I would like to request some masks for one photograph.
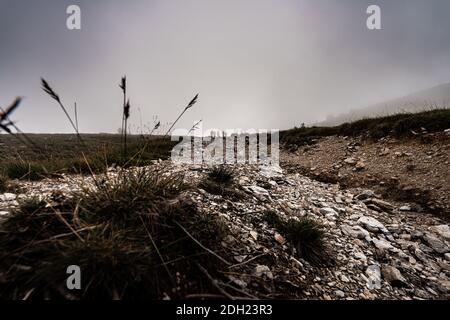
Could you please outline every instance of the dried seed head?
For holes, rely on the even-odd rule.
[[[120,82],[119,86],[125,94],[126,88],[126,76],[125,76],[121,78],[121,84]]]
[[[190,102],[186,108],[184,109],[186,110],[192,107],[196,104],[198,97],[199,94],[197,94]]]
[[[18,107],[22,99],[23,98],[17,97],[11,105],[9,106],[4,110],[0,108],[1,113],[0,114],[0,122],[2,122],[7,119],[12,112]]]
[[[42,89],[54,99],[58,102],[60,102],[60,98],[59,97],[54,90],[53,90],[45,79],[41,78],[42,88]]]

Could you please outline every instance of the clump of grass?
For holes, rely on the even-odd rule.
[[[121,171],[115,178],[102,182],[97,182],[95,189],[91,190],[86,190],[80,197],[79,206],[82,213],[86,214],[88,219],[99,220],[105,220],[125,225],[141,224],[141,218],[150,214],[158,215],[161,208],[166,208],[167,198],[174,198],[187,188],[181,176],[167,175],[148,168],[138,168],[130,172],[126,171]]]
[[[97,180],[95,187],[79,192],[55,207],[41,205],[34,199],[31,205],[21,205],[0,227],[0,273],[4,278],[0,298],[7,299],[46,299],[160,299],[168,294],[172,298],[182,298],[189,294],[209,293],[215,286],[210,277],[199,271],[203,267],[212,277],[220,277],[220,271],[230,264],[226,259],[226,253],[221,243],[227,229],[219,218],[198,210],[182,193],[186,186],[182,183],[182,179],[167,172],[161,172],[148,169],[138,169],[120,173],[117,177],[103,181]],[[82,290],[66,290],[66,268],[70,265],[78,265],[82,272]]]
[[[37,196],[32,196],[34,197],[30,197],[20,200],[19,203],[20,207],[20,211],[27,214],[32,214],[39,211],[46,207],[46,202],[41,199]]]
[[[212,168],[208,173],[202,180],[198,186],[203,189],[212,194],[231,197],[237,199],[241,198],[245,196],[245,194],[239,190],[238,190],[234,180],[234,171],[230,168],[224,165],[220,165]]]
[[[5,172],[8,177],[12,179],[21,179],[34,181],[42,179],[47,173],[47,171],[45,167],[36,162],[29,162],[20,161],[16,162],[11,162],[6,165]]]
[[[229,185],[233,183],[233,179],[234,174],[232,170],[226,166],[222,165],[223,166],[217,166],[212,168],[212,169],[208,174],[209,179],[217,183],[223,184],[225,185]]]
[[[268,225],[278,230],[295,249],[297,255],[313,264],[321,264],[325,263],[328,255],[328,251],[325,244],[324,233],[321,226],[314,220],[304,217],[297,220],[292,218],[287,220],[282,219],[275,211],[266,211],[262,217],[264,221],[268,223]]]
[[[266,222],[269,226],[273,227],[277,227],[282,224],[282,221],[278,214],[277,215],[276,211],[271,210],[267,210],[263,213],[262,218],[262,220]]]
[[[8,190],[9,180],[7,177],[1,174],[0,175],[0,193],[3,193],[7,191]]]

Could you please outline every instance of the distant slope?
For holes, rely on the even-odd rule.
[[[398,113],[413,112],[418,112],[438,108],[450,108],[450,83],[446,83],[432,88],[416,92],[409,95],[360,109],[353,110],[347,113],[328,117],[325,121],[317,123],[317,125],[326,126],[338,125],[347,122],[351,122],[365,118],[390,115]]]
[[[280,142],[287,146],[295,147],[313,143],[317,138],[336,135],[339,136],[357,136],[362,135],[376,140],[389,135],[395,137],[405,137],[418,135],[417,132],[423,133],[422,127],[429,133],[439,132],[450,128],[450,109],[437,109],[415,113],[398,113],[394,115],[380,117],[366,118],[352,122],[349,122],[334,126],[318,126],[295,128],[288,130],[280,131]]]

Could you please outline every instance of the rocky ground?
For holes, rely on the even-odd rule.
[[[313,144],[282,152],[282,166],[289,172],[299,172],[314,179],[326,182],[338,183],[341,187],[349,189],[356,187],[369,188],[379,193],[385,198],[394,201],[413,203],[411,210],[421,212],[432,212],[449,221],[450,217],[450,177],[448,173],[450,166],[450,129],[440,133],[417,132],[415,138],[399,139],[388,137],[375,141],[358,137],[349,137],[333,136],[316,139]]]
[[[224,273],[224,284],[241,289],[243,297],[252,298],[349,299],[450,299],[450,227],[443,220],[426,212],[415,212],[413,203],[388,202],[372,190],[355,188],[344,190],[337,184],[320,182],[299,174],[276,167],[235,166],[235,188],[248,194],[240,200],[212,194],[196,186],[184,195],[194,201],[200,210],[222,217],[228,226],[229,234],[221,243],[234,259]],[[275,211],[279,216],[292,218],[309,217],[323,225],[328,250],[327,265],[315,266],[296,256],[284,237],[266,223],[262,217],[267,210]],[[6,217],[22,198],[36,195],[54,201],[84,186],[90,186],[92,178],[63,175],[59,178],[37,182],[18,182],[21,194],[8,193],[0,195],[0,217]],[[181,166],[159,161],[155,166],[163,166],[173,172],[182,172],[187,182],[194,186],[205,176],[208,168],[197,166]],[[370,168],[369,155],[365,155],[365,162]],[[341,159],[335,158],[335,162],[343,165]],[[352,157],[361,157],[351,152]],[[394,153],[388,157],[397,157]]]

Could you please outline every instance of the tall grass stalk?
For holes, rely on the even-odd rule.
[[[197,94],[189,103],[184,109],[178,117],[173,123],[168,130],[165,135],[166,136],[169,134],[172,129],[184,114],[187,110],[191,108],[196,104],[199,94]]]
[[[36,149],[40,150],[40,147],[35,144],[26,134],[22,132],[10,118],[9,116],[16,110],[22,101],[22,97],[17,97],[10,106],[4,109],[0,107],[0,129],[13,136],[26,145],[28,144],[32,147]],[[15,134],[10,128],[11,127],[17,130]]]
[[[123,149],[124,157],[126,157],[127,153],[127,125],[128,119],[130,116],[130,103],[126,96],[127,90],[126,80],[126,76],[122,77],[121,82],[118,86],[122,89],[123,95],[123,104],[122,125],[122,137]]]
[[[77,137],[81,143],[83,141],[78,131],[78,129],[68,112],[64,105],[62,103],[60,98],[58,94],[53,90],[45,79],[41,78],[42,89],[52,98],[57,102],[65,114],[76,133]]]

